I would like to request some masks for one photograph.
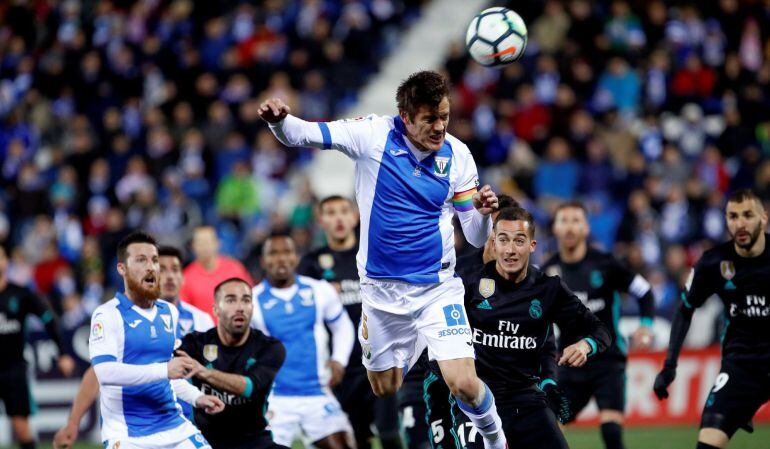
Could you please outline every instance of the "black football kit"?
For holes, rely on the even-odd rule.
[[[562,329],[568,329],[576,335],[582,335],[592,348],[591,357],[605,350],[611,343],[610,334],[603,324],[562,283],[558,277],[550,277],[530,265],[526,278],[517,284],[499,276],[493,260],[477,273],[462,277],[465,288],[465,306],[473,335],[473,345],[476,352],[476,370],[479,378],[485,382],[493,393],[506,437],[518,448],[566,448],[567,444],[557,424],[557,418],[549,404],[549,397],[544,391],[556,385],[552,377],[555,363],[543,362],[556,357],[552,346],[548,346],[554,322]],[[450,404],[455,425],[448,435],[451,439],[445,447],[466,447],[483,448],[483,440],[454,402]]]
[[[724,304],[725,328],[722,340],[722,366],[704,406],[700,428],[718,428],[731,437],[740,427],[751,430],[750,421],[759,408],[770,399],[770,294],[770,248],[766,247],[760,255],[750,258],[738,256],[732,240],[706,251],[694,268],[687,285],[688,291],[682,295],[682,303],[675,315],[672,327],[668,355],[664,366],[668,369],[674,369],[695,308],[700,307],[710,296],[717,294]],[[765,240],[770,244],[770,235],[765,234]]]
[[[243,345],[235,347],[223,345],[217,333],[217,327],[205,332],[194,332],[185,336],[179,349],[185,352],[206,367],[227,373],[246,376],[247,388],[242,396],[221,390],[197,378],[193,378],[193,384],[205,394],[217,396],[225,403],[225,408],[220,414],[208,415],[204,410],[196,408],[194,412],[194,422],[214,449],[260,449],[283,448],[273,442],[266,420],[267,400],[275,377],[282,365],[286,355],[284,346],[279,340],[265,335],[257,330],[251,328],[249,337]]]
[[[542,270],[549,275],[558,275],[566,285],[605,326],[610,333],[614,343],[603,353],[591,358],[585,366],[579,368],[561,367],[558,374],[559,384],[569,399],[575,415],[587,404],[591,397],[595,397],[600,410],[612,410],[623,411],[625,407],[625,370],[627,349],[625,340],[620,335],[618,329],[621,307],[621,293],[630,293],[638,299],[640,319],[642,325],[651,325],[654,312],[654,300],[649,284],[644,278],[628,269],[611,255],[589,247],[584,258],[578,262],[568,263],[562,261],[558,253],[543,265]],[[582,337],[567,329],[561,332],[559,346],[563,348],[576,342]]]
[[[26,320],[29,315],[34,315],[40,318],[43,323],[48,334],[58,347],[60,354],[63,353],[62,342],[57,320],[49,304],[28,289],[14,284],[9,283],[0,294],[0,396],[5,406],[6,413],[10,416],[29,416],[31,409],[31,398],[27,373],[27,366],[23,354],[25,345],[26,325]]]

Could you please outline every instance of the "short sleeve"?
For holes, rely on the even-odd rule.
[[[123,330],[122,321],[118,313],[113,309],[100,307],[96,309],[92,317],[89,339],[89,354],[92,365],[96,365],[105,362],[117,361],[119,338],[122,338]]]
[[[452,202],[454,207],[457,212],[465,212],[473,210],[472,196],[476,193],[479,183],[477,169],[474,161],[469,151],[466,146],[466,151],[459,154],[456,158],[457,163],[458,177],[455,184]],[[465,145],[458,142],[456,144]]]

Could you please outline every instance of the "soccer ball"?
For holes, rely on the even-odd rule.
[[[507,65],[519,59],[524,52],[527,42],[527,29],[523,19],[515,12],[505,7],[493,7],[483,11],[473,18],[466,33],[466,49],[474,60],[484,66],[493,67]]]

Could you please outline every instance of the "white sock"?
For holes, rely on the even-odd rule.
[[[501,420],[497,412],[493,395],[486,384],[482,382],[482,387],[476,406],[466,404],[457,398],[457,403],[460,409],[467,415],[484,439],[486,449],[506,449],[506,438],[503,432]]]

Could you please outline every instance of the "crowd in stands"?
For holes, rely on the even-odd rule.
[[[68,322],[77,323],[120,284],[114,269],[116,243],[132,229],[143,228],[157,236],[161,242],[190,249],[191,230],[202,223],[216,226],[224,253],[245,259],[268,233],[279,228],[292,229],[303,249],[310,245],[313,197],[302,174],[312,155],[311,150],[285,152],[256,115],[261,100],[274,96],[285,98],[294,113],[312,120],[328,120],[356,100],[357,89],[377,70],[381,60],[396,44],[398,35],[420,16],[420,0],[266,0],[261,2],[170,0],[14,0],[0,3],[0,239],[11,257],[9,276],[13,282],[31,286],[47,297]],[[255,256],[249,268],[258,270]]]
[[[259,280],[258,249],[263,238],[275,229],[290,230],[303,251],[319,240],[313,217],[314,195],[303,173],[314,151],[285,151],[258,119],[256,109],[263,98],[280,96],[296,114],[309,120],[329,120],[355,101],[358,88],[377,71],[380,59],[397,46],[398,36],[417,20],[422,2],[415,0],[266,0],[261,2],[170,0],[13,0],[0,6],[0,240],[11,256],[10,280],[34,287],[74,321],[117,286],[113,252],[118,240],[132,228],[143,227],[166,243],[188,248],[192,228],[204,222],[216,226],[223,252],[242,260],[255,278]],[[453,45],[444,69],[454,86],[450,132],[470,145],[483,181],[518,199],[535,213],[539,225],[537,262],[555,249],[549,230],[553,208],[561,201],[576,198],[587,203],[595,244],[613,251],[652,282],[660,316],[670,316],[689,268],[706,248],[724,238],[723,204],[726,191],[749,186],[770,202],[770,27],[770,3],[727,0],[708,2],[662,1],[517,0],[507,2],[529,25],[529,43],[523,60],[502,69],[487,69],[470,61],[460,40]]]
[[[453,114],[449,130],[470,145],[484,182],[491,182],[499,192],[511,194],[534,212],[540,226],[537,262],[556,249],[549,230],[555,205],[565,200],[580,199],[588,206],[594,244],[613,251],[653,283],[659,316],[668,316],[679,303],[679,293],[691,267],[706,248],[725,239],[724,208],[725,193],[738,188],[754,188],[765,201],[770,201],[770,27],[770,3],[732,0],[705,2],[677,1],[628,1],[551,0],[542,2],[508,1],[508,6],[521,14],[529,28],[529,43],[522,60],[501,70],[487,69],[469,62],[461,43],[455,45],[444,68],[454,85]]]

